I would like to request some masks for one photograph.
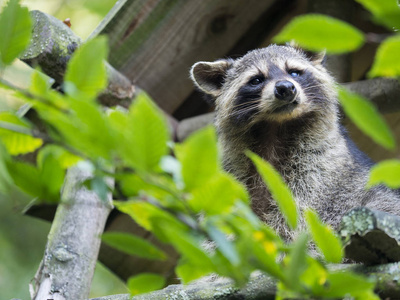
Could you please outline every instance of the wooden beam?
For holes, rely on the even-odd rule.
[[[110,46],[110,55],[109,62],[117,69],[123,73],[136,84],[148,92],[163,110],[172,114],[193,90],[188,74],[190,66],[200,60],[214,60],[224,56],[248,30],[256,19],[273,4],[274,0],[259,1],[255,0],[239,0],[235,1],[225,0],[218,1],[208,0],[197,1],[177,0],[151,0],[129,1],[125,0],[118,12],[106,17],[109,21],[106,25],[102,25],[101,33],[109,34]]]

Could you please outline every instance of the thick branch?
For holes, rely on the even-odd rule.
[[[248,285],[241,289],[236,288],[232,281],[225,279],[215,282],[191,284],[192,285],[172,285],[162,290],[132,297],[126,294],[116,295],[92,299],[93,300],[162,300],[160,299],[210,300],[221,299],[219,300],[264,299],[275,299],[276,285],[276,281],[269,276],[259,275],[251,280]],[[382,299],[397,299],[400,292],[400,283],[395,279],[400,277],[400,263],[389,264],[370,267],[360,265],[334,265],[331,269],[340,270],[352,270],[360,274],[368,275],[377,280],[376,290]]]
[[[347,257],[357,262],[361,262],[367,264],[378,264],[400,261],[400,217],[379,211],[371,210],[365,207],[354,209],[346,214],[342,219],[340,233],[344,242],[346,257]]]
[[[68,171],[64,185],[61,198],[49,235],[44,257],[38,271],[30,288],[32,299],[40,300],[45,299],[86,299],[88,296],[100,246],[100,236],[103,231],[107,218],[112,207],[110,193],[107,201],[100,200],[96,193],[85,188],[82,184],[86,179],[90,178],[91,174],[75,167]]]
[[[32,40],[29,47],[22,56],[21,60],[34,67],[39,66],[43,72],[54,79],[58,84],[62,84],[66,68],[71,55],[81,43],[81,39],[74,34],[71,29],[62,22],[54,17],[38,11],[32,11],[31,16],[33,20],[33,27]],[[99,101],[103,104],[109,106],[121,105],[127,108],[138,91],[135,86],[124,76],[107,63],[107,68],[109,84],[107,88],[99,97]]]

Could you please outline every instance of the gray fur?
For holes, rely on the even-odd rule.
[[[294,236],[287,227],[275,203],[251,162],[243,153],[247,149],[253,151],[271,163],[280,173],[292,191],[300,211],[308,207],[315,209],[323,220],[337,229],[342,215],[351,208],[363,206],[400,215],[400,194],[380,185],[369,190],[365,188],[372,163],[353,143],[347,136],[339,121],[338,103],[335,82],[321,63],[324,55],[312,55],[290,46],[280,46],[272,45],[266,48],[254,50],[236,60],[220,60],[212,63],[204,62],[197,63],[192,67],[191,74],[192,79],[199,88],[215,100],[216,110],[215,125],[217,129],[225,169],[233,174],[247,186],[252,198],[252,208],[259,217],[286,238]],[[277,105],[281,105],[274,95],[274,86],[278,80],[287,80],[294,84],[297,90],[295,107],[276,114]],[[253,93],[249,81],[256,76],[261,76],[264,80],[262,87],[257,93]],[[289,73],[293,70],[301,70],[301,75],[293,78]],[[301,218],[300,229],[305,229],[304,220]]]

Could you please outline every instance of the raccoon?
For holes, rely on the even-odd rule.
[[[259,218],[272,227],[285,239],[292,239],[294,233],[289,230],[274,200],[251,162],[244,153],[247,148],[259,155],[270,163],[278,170],[294,195],[300,214],[306,208],[312,208],[317,211],[322,220],[337,230],[342,214],[355,207],[363,206],[400,215],[400,194],[383,186],[366,189],[369,171],[373,163],[368,157],[355,146],[340,123],[340,114],[335,81],[323,65],[325,53],[310,53],[293,46],[271,45],[265,48],[254,50],[237,59],[224,59],[213,62],[198,62],[191,68],[191,77],[196,86],[214,101],[216,108],[215,124],[222,154],[224,168],[246,185],[252,200],[252,208]],[[301,217],[299,229],[305,229],[305,222]]]

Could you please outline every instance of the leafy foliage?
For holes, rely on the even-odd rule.
[[[369,76],[374,77],[384,76],[391,77],[400,77],[400,63],[398,57],[399,52],[400,54],[400,35],[397,35],[386,40],[380,45],[374,63],[370,72],[369,71]],[[399,15],[400,18],[400,12]]]
[[[339,89],[339,98],[343,108],[346,113],[351,119],[361,130],[372,138],[375,142],[388,149],[395,149],[395,140],[388,126],[384,120],[380,115],[372,103],[359,95],[348,91],[343,88]]]
[[[220,167],[215,130],[209,127],[194,134],[181,144],[173,144],[169,138],[169,130],[164,116],[147,95],[141,93],[127,112],[113,109],[106,112],[94,101],[97,95],[107,84],[104,62],[107,55],[106,40],[100,37],[90,41],[73,55],[66,74],[65,95],[49,90],[49,84],[38,72],[34,73],[29,91],[19,91],[16,96],[31,105],[37,112],[44,128],[37,128],[22,117],[12,114],[0,114],[0,138],[5,147],[0,146],[0,190],[7,190],[8,185],[14,184],[33,197],[57,203],[66,168],[79,162],[93,169],[94,176],[86,185],[98,193],[101,199],[109,191],[104,177],[115,177],[120,201],[114,201],[117,208],[130,216],[140,225],[151,232],[161,241],[173,245],[182,256],[175,271],[185,283],[211,273],[232,278],[239,285],[244,285],[255,270],[270,274],[278,281],[278,299],[311,297],[340,298],[351,296],[356,299],[378,299],[373,293],[374,282],[347,271],[337,272],[328,269],[327,263],[340,261],[342,257],[341,245],[331,229],[322,224],[314,212],[306,211],[305,216],[300,215],[290,192],[278,172],[269,164],[253,153],[247,153],[261,175],[290,227],[295,230],[299,219],[305,217],[311,234],[302,233],[291,243],[282,240],[271,228],[259,221],[248,205],[249,197],[244,186]],[[298,17],[276,39],[280,41],[295,38],[301,45],[313,50],[320,50],[325,47],[332,53],[351,51],[361,46],[364,41],[363,34],[349,25],[335,19],[317,15]],[[389,148],[394,148],[394,139],[373,108],[360,98],[340,90],[341,100],[347,113],[379,143]],[[140,238],[118,233],[103,235],[103,241],[125,252],[150,259],[165,259],[165,253]],[[0,36],[9,42],[1,44],[0,55],[3,64],[8,64],[25,48],[27,37],[25,30],[15,27],[0,26]],[[157,274],[141,274],[128,280],[128,287],[133,295],[164,287],[165,279]],[[11,1],[0,16],[0,24],[4,24],[10,15],[18,19],[29,28],[25,10],[20,8],[17,1]],[[382,175],[382,171],[398,172],[396,163],[376,167],[371,176],[371,185],[380,182],[396,185]],[[32,164],[19,161],[13,155],[38,151],[36,162]],[[323,257],[317,260],[307,253],[311,241],[321,249]],[[388,51],[382,51],[382,60],[397,47],[390,46]],[[1,88],[12,89],[12,85],[2,79]],[[43,139],[33,135],[38,131]],[[45,139],[47,145],[40,149]]]
[[[27,46],[30,41],[31,33],[31,24],[32,22],[30,18],[28,9],[20,6],[19,4],[19,0],[10,0],[0,15],[0,55],[0,68],[11,63]]]
[[[400,188],[400,160],[393,159],[383,161],[372,167],[370,174],[368,185],[369,187],[383,183],[390,188],[397,189],[395,188]]]
[[[279,34],[275,36],[273,40],[278,43],[288,42],[294,40],[302,47],[306,48],[313,51],[320,51],[325,50],[329,53],[335,54],[357,50],[364,42],[364,38],[363,33],[351,25],[337,19],[328,16],[316,14],[308,14],[294,18],[290,23],[285,26]]]

